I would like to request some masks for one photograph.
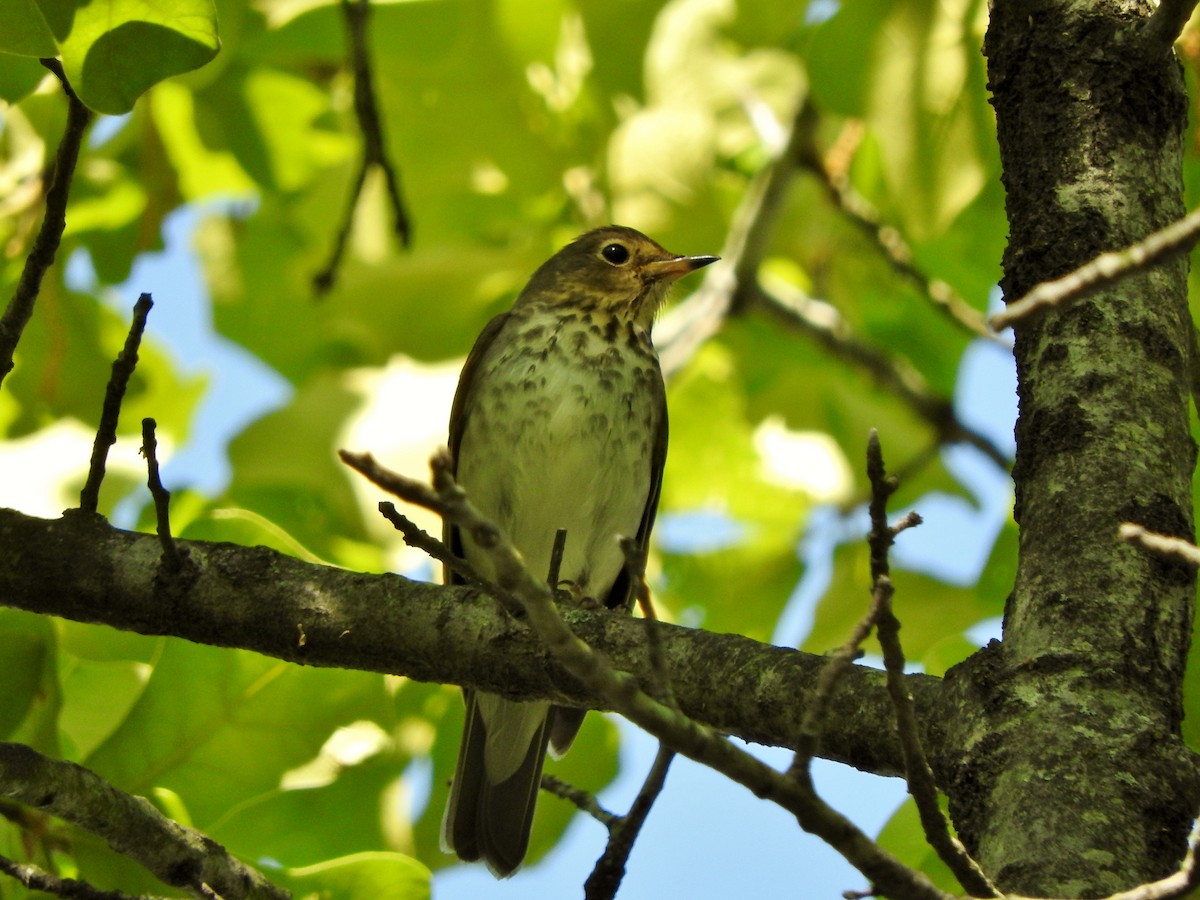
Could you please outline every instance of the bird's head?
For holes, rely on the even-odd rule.
[[[635,321],[648,330],[673,281],[718,260],[717,256],[681,256],[668,252],[656,242],[634,229],[621,226],[605,226],[586,233],[559,251],[536,271],[518,299],[518,305],[535,304],[594,310]]]

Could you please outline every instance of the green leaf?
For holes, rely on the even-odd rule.
[[[0,0],[0,22],[4,23],[0,30],[0,52],[35,57],[53,57],[59,54],[53,34],[36,0]],[[0,72],[11,61],[5,60],[0,65]]]
[[[47,74],[47,70],[35,58],[0,53],[0,100],[10,104],[15,104],[30,94]]]
[[[430,870],[413,858],[397,853],[376,852],[358,854],[287,872],[281,883],[291,886],[297,895],[313,895],[334,897],[349,900],[427,900],[431,895]]]
[[[150,671],[149,665],[130,661],[97,662],[86,660],[72,660],[64,664],[62,677],[63,699],[59,722],[63,735],[70,743],[72,758],[86,758],[117,729],[140,695]]]
[[[47,726],[38,724],[48,719],[52,730],[59,692],[56,683],[56,643],[53,625],[49,619],[20,611],[0,607],[0,644],[5,650],[0,656],[0,683],[4,688],[0,693],[0,738],[10,740],[19,733],[27,735],[47,734]]]
[[[299,189],[333,165],[348,161],[355,153],[358,142],[351,136],[333,129],[329,120],[330,102],[328,95],[308,80],[263,67],[248,70],[234,64],[213,84],[195,95],[196,127],[209,152],[219,152],[227,148],[245,171],[263,188],[286,193]],[[225,124],[231,121],[246,123],[244,128],[228,129]]]
[[[954,586],[914,572],[899,570],[893,565],[891,575],[895,588],[893,609],[902,626],[900,636],[906,657],[910,662],[921,662],[925,655],[947,638],[960,635],[981,620],[1001,613],[1003,597],[981,597],[974,590]],[[871,584],[868,547],[864,540],[840,546],[835,552],[833,576],[828,590],[818,606],[813,627],[802,649],[822,654],[844,643],[868,608]],[[873,636],[866,646],[868,652],[879,653],[878,645]]]
[[[235,852],[253,853],[256,858],[270,858],[288,866],[314,865],[330,858],[376,849],[387,844],[380,823],[398,819],[401,833],[409,826],[407,810],[401,800],[405,795],[400,777],[404,763],[389,754],[378,756],[343,770],[327,785],[304,788],[273,790],[250,799],[208,829],[209,835]],[[302,829],[294,826],[300,821],[306,824]]]
[[[83,762],[125,790],[144,795],[161,786],[177,793],[200,829],[255,796],[276,789],[284,772],[313,758],[336,728],[356,719],[378,717],[386,710],[381,677],[367,673],[303,668],[249,653],[201,646],[178,640],[166,641],[149,681],[118,729]]]
[[[128,112],[142,92],[167,78],[201,67],[215,56],[219,46],[215,11],[212,0],[96,0],[74,9],[71,17],[63,17],[52,0],[39,0],[59,40],[66,75],[82,101],[97,112],[116,114]]]

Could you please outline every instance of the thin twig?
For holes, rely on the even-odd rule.
[[[363,142],[361,161],[330,256],[324,267],[313,278],[313,286],[318,295],[328,292],[334,285],[337,273],[353,223],[353,219],[368,172],[371,168],[378,168],[384,177],[393,217],[393,230],[405,248],[411,243],[412,229],[397,171],[387,152],[381,113],[375,91],[369,52],[367,30],[370,12],[369,0],[342,0],[341,5],[347,29],[350,63],[354,76],[354,107]]]
[[[134,306],[132,322],[124,347],[112,364],[111,376],[107,385],[99,423],[94,441],[87,478],[80,497],[80,509],[91,514],[97,512],[99,491],[104,477],[108,449],[115,443],[121,405],[127,386],[136,366],[138,358],[137,354],[149,311],[154,304],[149,293],[142,293]]]
[[[972,335],[1008,345],[989,330],[982,314],[965,300],[953,287],[943,280],[928,276],[915,265],[911,248],[898,229],[884,222],[875,207],[855,190],[848,176],[848,163],[832,169],[816,144],[819,119],[815,112],[803,121],[804,127],[798,139],[798,164],[818,178],[832,202],[845,218],[869,237],[896,272],[916,286],[936,308]]]
[[[1145,22],[1142,31],[1142,38],[1148,54],[1166,55],[1180,36],[1191,17],[1197,4],[1197,0],[1160,0],[1158,6]]]
[[[401,535],[406,545],[421,550],[433,559],[441,563],[463,578],[465,583],[485,591],[490,587],[465,558],[454,555],[443,542],[426,532],[397,510],[394,504],[388,501],[380,501],[377,507],[382,516],[390,522]]]
[[[615,896],[624,877],[629,856],[651,809],[663,788],[668,770],[676,752],[661,744],[659,750],[643,784],[628,813],[618,819],[610,828],[610,838],[603,853],[585,882],[585,900],[609,900]]]
[[[874,606],[878,610],[876,628],[883,655],[889,693],[894,707],[909,791],[914,800],[926,840],[972,897],[997,897],[1000,893],[952,832],[939,806],[936,782],[922,745],[913,699],[906,685],[904,655],[899,636],[900,624],[892,608],[894,589],[890,577],[889,550],[899,532],[922,522],[917,514],[911,511],[895,525],[889,525],[887,519],[887,500],[897,489],[897,481],[887,475],[878,433],[872,428],[867,446],[867,471],[872,490],[869,508],[871,530],[868,536],[873,584]]]
[[[68,102],[67,123],[57,152],[52,180],[45,197],[45,212],[41,226],[27,257],[18,284],[0,320],[0,386],[14,365],[14,354],[24,329],[30,320],[44,276],[54,262],[64,229],[68,196],[84,135],[91,118],[91,113],[78,98],[69,83],[58,59],[42,59],[41,63],[55,75],[61,83]]]
[[[861,653],[861,647],[875,626],[879,611],[880,598],[877,592],[873,592],[872,601],[866,613],[858,622],[846,642],[830,654],[828,661],[821,670],[816,687],[808,700],[794,750],[793,759],[788,771],[789,775],[796,778],[807,778],[810,765],[819,747],[820,737],[826,723],[834,694],[839,683]]]
[[[564,554],[568,530],[561,528],[556,530],[551,552],[548,569],[547,584],[551,591],[557,592],[560,581],[561,566]]]
[[[940,443],[953,444],[962,443],[976,448],[1002,470],[1007,471],[1010,463],[1008,456],[986,437],[958,420],[951,400],[936,393],[917,370],[904,360],[890,357],[880,349],[857,338],[839,312],[830,304],[811,298],[791,286],[777,284],[768,289],[758,284],[754,288],[759,307],[780,319],[786,324],[812,338],[825,350],[867,372],[880,387],[904,401],[933,429]]]
[[[152,418],[144,418],[142,422],[143,440],[141,451],[147,463],[148,473],[148,487],[154,502],[156,517],[156,531],[163,549],[163,558],[170,572],[178,572],[182,564],[181,555],[171,533],[169,514],[170,492],[166,490],[161,481],[156,452],[157,445],[155,431],[157,422]]]
[[[1131,543],[1137,543],[1150,550],[1161,555],[1173,557],[1182,561],[1193,567],[1200,568],[1200,548],[1191,542],[1180,538],[1149,531],[1139,524],[1126,522],[1118,528],[1118,535],[1121,540]]]
[[[606,829],[611,830],[620,817],[602,807],[592,793],[580,789],[550,774],[543,774],[540,783],[541,788],[573,804],[579,810],[604,825]]]
[[[1194,210],[1183,218],[1151,234],[1142,240],[1121,250],[1103,253],[1069,273],[1057,279],[1042,282],[1020,298],[1008,304],[1006,308],[989,319],[990,328],[998,331],[1050,308],[1077,302],[1120,279],[1145,269],[1166,258],[1188,251],[1200,238],[1200,210]]]
[[[664,375],[668,378],[683,367],[703,343],[719,331],[727,317],[748,308],[763,309],[812,339],[836,356],[866,370],[880,386],[909,404],[934,429],[940,443],[965,443],[977,448],[1005,472],[1010,458],[983,435],[960,422],[949,399],[935,394],[915,368],[854,337],[835,308],[821,303],[822,315],[813,311],[818,302],[807,299],[780,299],[779,292],[767,292],[759,282],[759,269],[782,205],[798,166],[807,164],[814,109],[806,103],[796,112],[785,150],[752,181],[735,215],[721,254],[722,262],[708,269],[700,288],[666,315],[656,327],[656,342]],[[963,301],[957,305],[947,299],[946,308],[973,333],[986,334],[988,330],[964,311],[972,309]],[[944,295],[945,291],[912,270],[931,296]]]
[[[19,862],[0,855],[0,871],[16,880],[29,890],[52,894],[72,900],[159,900],[145,895],[134,896],[118,891],[101,890],[83,881],[57,876],[33,864]]]

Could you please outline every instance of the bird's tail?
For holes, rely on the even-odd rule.
[[[483,860],[495,876],[502,878],[512,875],[523,862],[528,846],[533,816],[553,716],[547,703],[520,703],[470,690],[465,692],[466,715],[464,732],[442,827],[441,841],[443,849],[466,861]]]

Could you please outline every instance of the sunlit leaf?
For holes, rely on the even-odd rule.
[[[372,674],[303,668],[249,653],[221,650],[175,640],[166,642],[142,693],[118,729],[85,760],[85,764],[127,791],[143,794],[162,786],[185,798],[194,822],[201,828],[250,798],[278,787],[283,772],[312,758],[336,727],[359,718],[382,714],[382,678]]]
[[[978,596],[972,589],[953,586],[921,574],[900,570],[893,565],[891,575],[895,588],[893,609],[901,624],[900,638],[908,661],[920,662],[926,652],[947,638],[957,635],[986,618],[1000,613],[1003,598]],[[833,577],[829,588],[818,607],[812,629],[802,648],[819,654],[842,645],[868,610],[871,584],[868,547],[864,540],[839,547],[834,556]],[[870,652],[879,653],[878,646],[873,636],[865,648]]]
[[[151,86],[171,76],[197,68],[212,59],[219,47],[213,0],[170,0],[164,3],[151,3],[144,0],[97,0],[74,9],[67,17],[49,0],[39,1],[58,39],[67,77],[83,102],[98,112],[117,114],[129,111],[138,97]]]
[[[431,895],[429,870],[415,859],[400,854],[379,852],[360,854],[289,871],[286,880],[299,892],[315,891],[322,895],[342,897],[352,900],[427,900]]]
[[[36,0],[0,0],[0,21],[5,22],[0,34],[0,52],[37,57],[52,57],[58,54],[53,34]]]

